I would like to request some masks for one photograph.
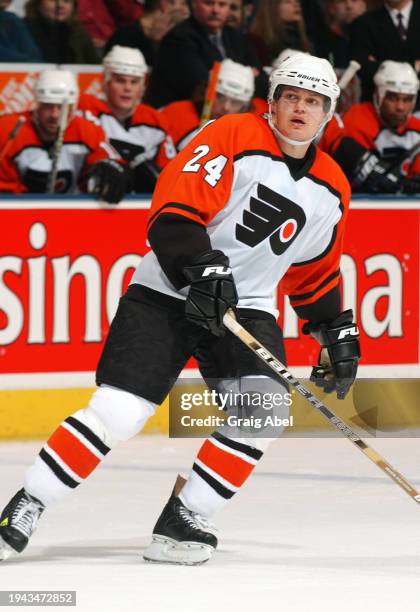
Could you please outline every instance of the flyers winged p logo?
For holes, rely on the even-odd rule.
[[[263,185],[259,183],[257,191],[258,198],[251,197],[249,210],[243,210],[243,224],[236,224],[236,239],[241,242],[253,248],[268,238],[274,255],[280,255],[291,245],[303,228],[306,222],[306,216],[302,208],[293,201]]]

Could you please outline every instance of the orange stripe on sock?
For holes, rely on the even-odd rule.
[[[198,458],[200,461],[233,485],[238,487],[241,486],[248,477],[255,466],[232,454],[218,447],[206,440],[198,453]]]
[[[96,467],[101,460],[95,455],[85,446],[75,436],[61,425],[52,435],[47,442],[50,448],[54,450],[57,454],[76,474],[82,478],[86,478]]]

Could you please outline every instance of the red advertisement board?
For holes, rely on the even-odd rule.
[[[111,320],[120,296],[141,256],[147,252],[145,225],[147,203],[139,204],[133,202],[117,208],[103,208],[89,201],[81,200],[58,206],[3,202],[0,212],[2,235],[0,246],[0,374],[25,373],[85,372],[94,370]],[[419,211],[415,209],[351,209],[342,265],[343,280],[342,287],[345,306],[355,308],[362,335],[363,365],[419,363]],[[315,342],[299,334],[299,323],[288,305],[283,316],[289,365],[302,366],[314,363],[318,350]],[[284,299],[281,295],[279,301],[281,311]]]

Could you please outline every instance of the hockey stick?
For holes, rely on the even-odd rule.
[[[9,134],[9,135],[0,152],[0,162],[4,158],[11,145],[13,141],[16,137],[19,131],[23,124],[26,120],[24,116],[21,115],[18,119],[15,125]]]
[[[361,66],[356,60],[351,60],[348,66],[343,73],[340,78],[338,82],[338,86],[340,87],[340,90],[344,90],[353,78],[358,71],[360,70]]]
[[[221,62],[214,62],[211,72],[208,84],[206,91],[205,98],[200,120],[200,127],[209,121],[211,117],[211,113],[215,97],[216,97],[216,89],[219,77],[221,66]]]
[[[55,142],[52,157],[52,168],[48,177],[47,183],[46,192],[51,194],[55,192],[55,187],[58,171],[58,166],[63,144],[64,133],[67,126],[69,111],[69,104],[66,99],[61,105],[57,138]]]
[[[365,443],[354,431],[331,410],[325,405],[288,371],[283,364],[279,361],[257,340],[246,330],[242,326],[236,319],[233,312],[230,308],[224,316],[223,322],[230,332],[238,338],[277,374],[281,379],[290,384],[324,416],[340,433],[346,437],[352,442],[415,501],[420,505],[420,495],[416,489],[395,469],[380,455],[372,448]]]

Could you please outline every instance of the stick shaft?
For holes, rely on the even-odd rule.
[[[357,61],[351,60],[349,65],[344,72],[340,78],[338,84],[341,90],[344,90],[353,78],[358,71],[360,70],[361,66]]]
[[[277,359],[237,321],[232,311],[228,310],[224,317],[223,322],[226,327],[264,362],[282,379],[287,383],[291,385],[313,406],[343,435],[349,439],[362,452],[370,459],[415,501],[420,505],[420,494],[409,482],[378,453],[368,445],[342,420],[329,408],[325,405],[306,387],[291,374],[281,362]]]
[[[47,181],[47,187],[46,189],[47,193],[55,193],[55,185],[57,177],[59,161],[63,143],[64,133],[67,125],[69,110],[69,105],[68,101],[64,101],[61,107],[60,111],[58,132],[56,141],[55,141],[52,159],[52,168]]]
[[[211,113],[214,101],[216,94],[216,89],[219,77],[221,66],[221,62],[214,62],[213,66],[206,91],[204,103],[200,120],[200,126],[202,126],[209,121],[211,117]]]

